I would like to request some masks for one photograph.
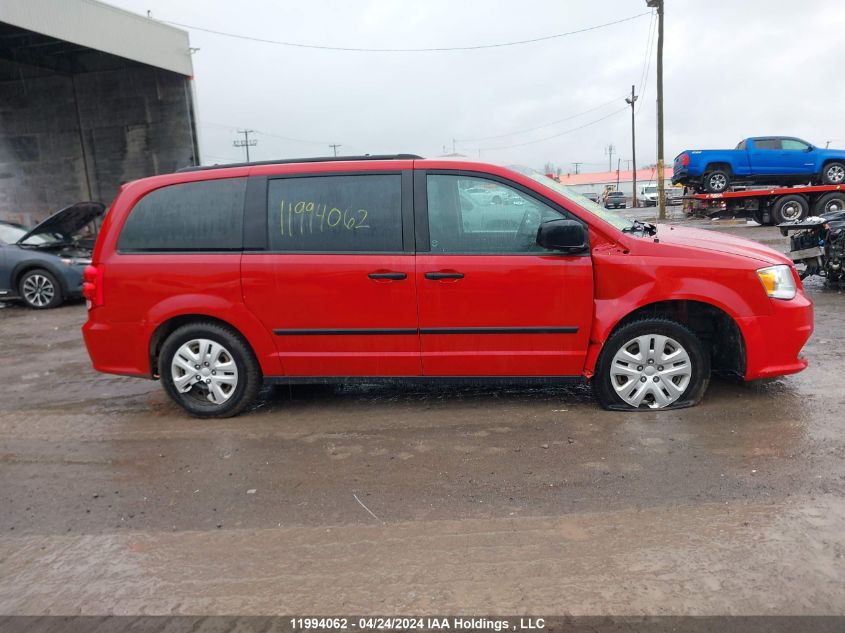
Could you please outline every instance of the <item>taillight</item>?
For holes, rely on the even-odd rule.
[[[686,153],[682,153],[681,156],[681,162],[682,166],[688,166],[689,164],[689,155]]]
[[[83,278],[82,293],[86,300],[89,309],[103,305],[103,265],[98,266],[90,265],[84,269]]]

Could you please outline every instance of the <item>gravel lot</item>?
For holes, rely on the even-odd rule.
[[[845,381],[845,294],[808,283],[816,308],[816,331],[805,351],[812,364],[803,374],[752,387],[714,379],[702,406],[674,412],[612,413],[600,410],[586,387],[437,389],[376,387],[267,389],[261,402],[240,418],[218,421],[191,420],[170,403],[156,382],[97,374],[91,369],[79,330],[86,316],[83,304],[38,313],[13,305],[0,309],[0,614],[524,613],[529,614],[845,614]],[[785,242],[774,228],[721,228],[783,249]]]

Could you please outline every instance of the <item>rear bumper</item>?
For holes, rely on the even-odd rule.
[[[803,292],[799,291],[798,295],[791,301],[771,300],[774,308],[770,315],[741,318],[737,320],[744,336],[746,349],[746,365],[745,380],[752,380],[775,377],[800,372],[808,366],[808,361],[799,354],[813,331],[813,305]]]
[[[688,169],[680,169],[676,167],[673,171],[673,176],[671,181],[673,185],[680,184],[684,184],[690,182],[691,177]]]
[[[83,336],[90,359],[95,370],[105,373],[152,378],[147,342],[150,334],[145,327],[136,323],[121,323],[99,322],[91,318],[91,311],[89,317],[82,329]]]

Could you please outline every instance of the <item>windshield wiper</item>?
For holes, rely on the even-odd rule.
[[[656,235],[657,229],[655,225],[650,223],[640,221],[635,219],[636,220],[632,220],[632,226],[621,230],[626,233],[635,233],[640,232],[644,235]]]

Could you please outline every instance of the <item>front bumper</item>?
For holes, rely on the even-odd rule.
[[[745,380],[752,380],[775,377],[800,372],[808,366],[808,361],[799,354],[813,331],[813,304],[800,289],[795,298],[788,301],[772,299],[773,311],[768,315],[739,318],[737,321],[744,337],[746,350],[746,363]]]

